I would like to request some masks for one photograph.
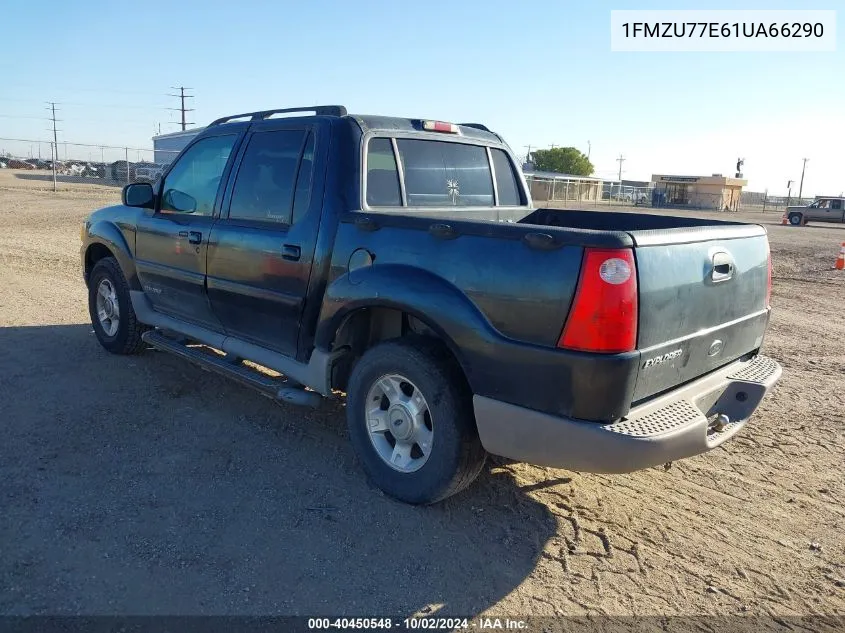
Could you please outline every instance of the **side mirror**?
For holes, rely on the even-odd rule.
[[[168,189],[164,194],[162,207],[178,212],[187,213],[192,213],[196,211],[197,205],[196,199],[188,194],[176,189]]]
[[[154,208],[154,193],[151,184],[147,183],[133,183],[125,186],[122,191],[122,201],[124,205],[132,207],[147,208]]]

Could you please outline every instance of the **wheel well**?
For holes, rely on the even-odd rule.
[[[113,256],[113,254],[109,248],[102,244],[98,243],[94,243],[87,248],[85,256],[85,277],[86,281],[97,262],[104,258]]]
[[[345,348],[349,351],[336,362],[332,370],[332,387],[345,392],[354,365],[366,351],[383,341],[406,337],[422,337],[430,341],[438,341],[456,364],[466,376],[458,357],[450,342],[442,336],[423,319],[402,310],[382,307],[371,307],[357,310],[345,319],[336,333],[333,344],[333,350]]]

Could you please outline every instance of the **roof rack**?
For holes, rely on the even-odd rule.
[[[347,112],[345,106],[333,105],[325,105],[321,106],[300,107],[277,109],[238,114],[219,118],[210,123],[208,127],[218,125],[229,121],[233,119],[237,119],[249,117],[251,121],[256,121],[263,120],[277,113],[308,112],[313,112],[318,116],[334,116],[339,117],[346,116]]]
[[[479,123],[459,123],[458,125],[477,129],[488,132],[493,133],[490,129],[484,125]]]

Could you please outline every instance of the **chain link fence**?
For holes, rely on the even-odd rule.
[[[50,142],[22,139],[0,138],[0,183],[5,186],[30,186],[40,188],[66,188],[70,185],[92,185],[120,187],[133,182],[154,182],[170,162],[178,155],[178,151],[81,143],[59,142],[57,146]]]
[[[787,206],[806,206],[813,202],[813,198],[802,198],[787,196],[773,196],[768,194],[768,192],[757,192],[745,191],[741,193],[740,208],[743,210],[767,212],[783,212]]]
[[[700,192],[678,188],[657,187],[654,183],[631,185],[609,180],[585,179],[563,176],[555,178],[524,173],[534,202],[539,205],[556,202],[563,202],[579,208],[624,207],[644,207],[658,209],[733,212],[740,211],[782,213],[788,204],[792,206],[808,205],[813,199],[782,196],[772,196],[765,192],[739,192],[726,189],[720,193]]]

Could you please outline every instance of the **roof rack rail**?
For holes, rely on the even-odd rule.
[[[234,119],[249,117],[251,121],[256,121],[263,120],[277,113],[308,112],[314,112],[318,116],[334,116],[339,117],[346,116],[347,112],[345,106],[333,105],[324,105],[322,106],[298,107],[290,108],[276,109],[238,114],[228,116],[219,118],[210,123],[208,127],[218,125]]]
[[[482,124],[478,123],[459,123],[458,125],[477,129],[488,132],[492,133],[492,131],[486,126]]]

